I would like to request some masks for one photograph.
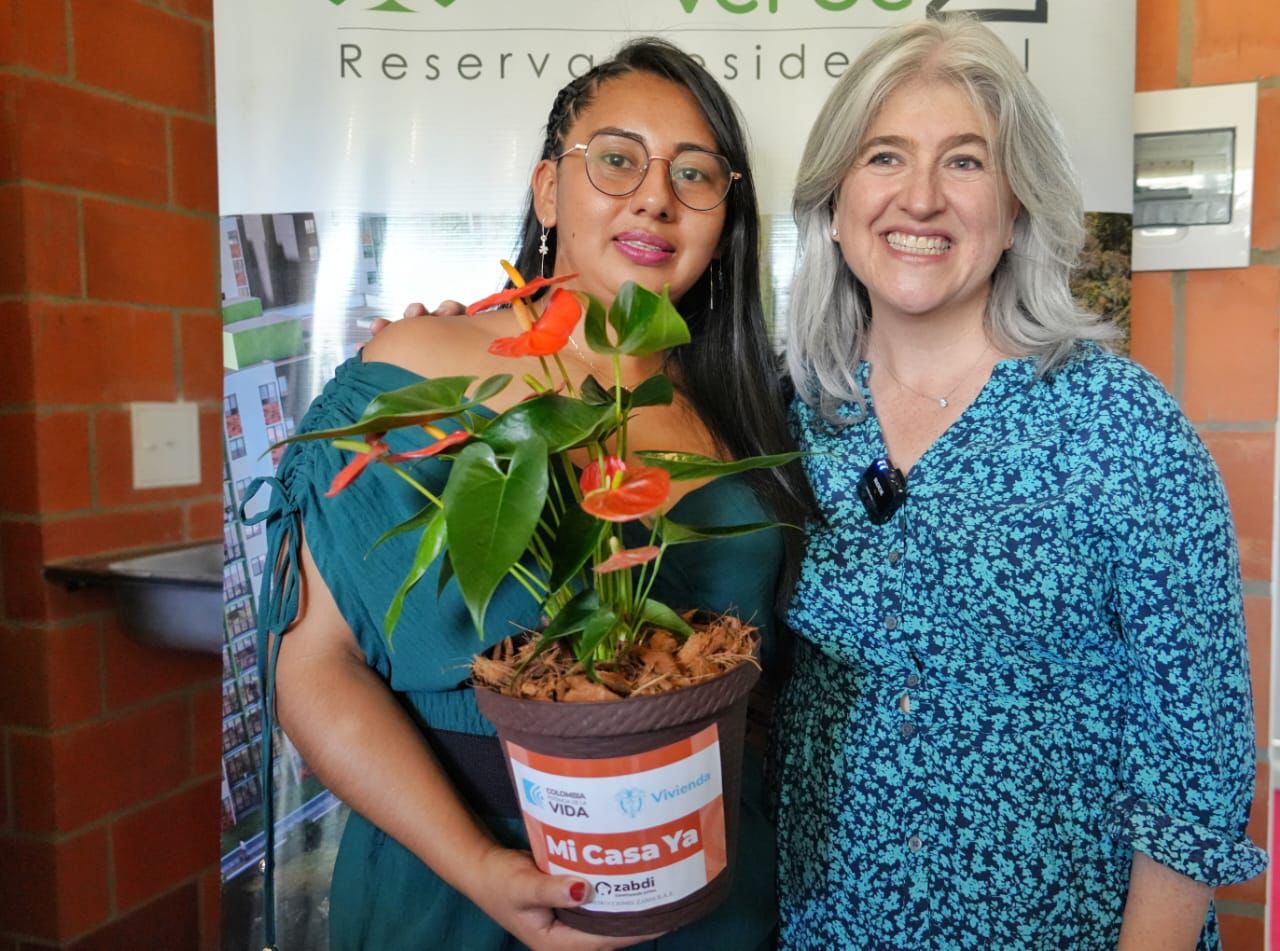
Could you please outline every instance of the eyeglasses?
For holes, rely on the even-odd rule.
[[[582,150],[588,179],[598,191],[616,198],[634,193],[642,184],[652,160],[668,161],[668,176],[675,196],[683,204],[693,210],[706,211],[714,209],[724,201],[733,182],[742,178],[742,174],[731,169],[727,158],[719,154],[696,148],[685,149],[673,157],[650,156],[644,142],[627,135],[601,132],[594,135],[584,144],[576,144],[555,157],[557,162],[573,152]]]

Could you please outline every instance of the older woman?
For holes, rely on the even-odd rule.
[[[1013,56],[989,30],[971,19],[905,25],[880,37],[839,80],[810,134],[794,203],[803,246],[787,354],[799,394],[793,415],[826,523],[812,531],[788,621],[799,636],[793,677],[782,703],[778,755],[782,945],[788,948],[1216,948],[1212,888],[1256,876],[1266,858],[1244,835],[1254,775],[1253,733],[1237,552],[1220,477],[1195,432],[1157,380],[1099,345],[1109,331],[1076,310],[1066,279],[1083,240],[1081,199],[1060,130]]]

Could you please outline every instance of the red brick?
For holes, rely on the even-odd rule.
[[[36,471],[38,464],[33,467],[33,458],[37,450],[36,431],[36,416],[34,412],[0,412],[0,445],[11,447],[10,451],[0,454],[0,485],[4,486],[3,507],[7,513],[33,514],[39,511],[39,491]]]
[[[221,655],[178,651],[139,643],[127,635],[116,618],[112,618],[104,627],[104,655],[106,702],[109,710],[121,708],[171,692],[222,679]]]
[[[67,951],[119,951],[123,949],[146,949],[153,948],[194,949],[198,947],[200,922],[200,894],[195,883],[189,883],[119,919],[68,946]]]
[[[1192,421],[1254,421],[1274,423],[1277,413],[1277,376],[1280,365],[1280,268],[1258,266],[1242,269],[1189,271],[1185,296],[1186,304],[1184,409]]]
[[[22,66],[45,72],[63,74],[67,69],[65,9],[62,3],[45,0],[0,0],[0,63]]]
[[[1222,472],[1228,493],[1239,541],[1242,572],[1246,580],[1266,581],[1270,579],[1271,552],[1272,484],[1274,469],[1274,438],[1272,433],[1240,432],[1209,432],[1201,434]]]
[[[217,355],[221,350],[222,320],[217,312],[188,312],[180,315],[181,395],[187,400],[221,402],[223,395],[223,369]],[[221,423],[217,422],[213,428],[216,432],[220,432]]]
[[[47,556],[51,561],[134,548],[144,548],[177,543],[183,540],[181,532],[182,512],[176,506],[143,510],[111,512],[79,517],[73,517],[45,522],[43,529]]]
[[[174,12],[186,14],[204,21],[212,26],[212,6],[213,0],[166,0],[165,6]]]
[[[216,215],[218,211],[218,187],[215,125],[210,121],[192,120],[174,116],[170,120],[169,126],[172,147],[173,201],[180,207]]]
[[[54,843],[10,836],[0,836],[0,880],[6,884],[0,891],[0,931],[16,932],[36,938],[60,942],[105,922],[110,911],[107,877],[107,841],[105,828],[96,828],[79,836]]]
[[[220,938],[222,930],[221,911],[221,877],[218,869],[203,874],[198,883],[200,902],[200,951],[219,951],[222,947]]]
[[[139,489],[133,488],[131,417],[127,411],[107,410],[94,413],[97,452],[96,459],[96,482],[98,490],[98,505],[112,507],[151,502],[175,501],[213,493],[221,487],[221,457],[216,453],[220,446],[217,442],[212,445],[204,432],[217,425],[217,421],[205,418],[213,412],[201,412],[198,419],[203,483],[195,485]]]
[[[25,290],[30,293],[69,296],[79,295],[81,288],[80,264],[79,212],[76,198],[54,191],[25,185],[22,190],[23,195],[24,217],[22,234],[25,247]]]
[[[220,857],[218,822],[221,807],[220,779],[206,782],[116,820],[112,828],[117,905],[122,909],[132,908],[189,877],[206,873],[218,864]]]
[[[35,473],[38,483],[39,506],[42,513],[55,513],[87,508],[91,503],[89,430],[88,416],[84,411],[41,413],[35,416]]]
[[[6,254],[0,254],[0,294],[17,294],[26,292],[25,242],[21,240],[24,219],[21,187],[15,184],[0,186],[0,227],[10,238],[6,243]]]
[[[34,378],[32,366],[32,340],[31,317],[27,301],[0,301],[0,340],[4,341],[0,348],[0,403],[20,404],[32,402],[34,391]]]
[[[64,628],[0,628],[0,721],[19,726],[52,729],[83,721],[99,714],[102,708],[98,628],[96,622]]]
[[[46,514],[87,508],[91,504],[89,431],[87,414],[80,412],[55,412],[38,415],[37,420],[37,471],[39,479],[41,511]]]
[[[0,149],[0,181],[12,180],[19,177],[18,150],[14,147],[21,124],[21,113],[26,80],[19,75],[0,73],[0,143],[5,143],[7,147]]]
[[[199,309],[218,307],[220,285],[216,271],[217,251],[217,220],[211,217],[200,218],[178,213],[89,200],[84,203],[86,268],[88,296],[98,299]]]
[[[1265,920],[1262,916],[1265,909],[1258,907],[1258,917],[1247,917],[1236,915],[1220,914],[1219,919],[1222,942],[1222,951],[1265,951]]]
[[[13,139],[17,163],[23,179],[76,187],[145,201],[164,202],[168,193],[167,155],[163,115],[77,88],[28,77],[23,83],[19,97],[18,130]]]
[[[1166,0],[1137,0],[1136,91],[1144,91],[1174,88],[1177,84],[1177,66],[1179,43],[1179,6]]]
[[[1168,389],[1172,390],[1174,372],[1173,309],[1171,272],[1135,272],[1131,280],[1131,295],[1130,356],[1157,376]]]
[[[20,734],[11,737],[15,827],[31,833],[67,832],[177,787],[188,778],[189,739],[185,700],[178,698],[110,719],[87,724],[47,738]]]
[[[31,308],[34,336],[32,360],[36,377],[35,398],[42,403],[116,403],[132,401],[167,401],[176,398],[176,359],[172,317],[168,312],[105,304],[33,302]],[[98,452],[104,450],[99,439]]]
[[[0,256],[0,293],[38,293],[68,296],[80,294],[80,264],[78,210],[75,197],[31,185],[0,185],[0,225],[7,237],[5,254]]]
[[[72,0],[72,17],[75,40],[76,76],[84,82],[161,105],[203,115],[208,113],[211,59],[208,55],[209,32],[199,24],[129,0],[104,5],[98,0]]]
[[[12,830],[12,818],[10,809],[9,792],[12,787],[10,776],[8,743],[9,731],[0,728],[0,784],[0,830]]]
[[[1257,138],[1255,152],[1254,201],[1251,242],[1253,247],[1268,250],[1280,249],[1280,87],[1258,89]]]
[[[46,586],[43,579],[44,543],[39,524],[24,522],[0,523],[0,573],[3,577],[4,614],[15,620],[42,619],[46,616]]]
[[[192,723],[191,731],[192,740],[193,774],[199,776],[218,771],[221,765],[222,745],[222,674],[221,654],[216,659],[219,675],[217,682],[190,695]]]
[[[221,538],[224,512],[222,503],[220,499],[201,503],[190,503],[187,508],[187,537],[194,539]]]
[[[1195,42],[1192,65],[1192,84],[1197,85],[1249,81],[1277,75],[1280,58],[1280,6],[1272,0],[1232,0],[1228,4],[1217,0],[1195,0]]]

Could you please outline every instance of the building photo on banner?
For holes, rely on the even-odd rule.
[[[514,254],[522,207],[555,92],[633,36],[658,35],[696,56],[732,97],[745,120],[761,205],[765,304],[775,341],[782,341],[797,251],[790,196],[809,127],[835,81],[859,52],[884,29],[940,12],[969,11],[983,18],[1013,52],[1060,117],[1082,178],[1091,234],[1074,290],[1086,307],[1128,326],[1133,179],[1135,0],[545,0],[535,3],[464,0],[214,0],[224,388],[224,566],[225,628],[223,703],[223,948],[230,950],[263,945],[264,781],[275,786],[276,914],[281,948],[326,948],[328,885],[346,812],[276,726],[273,762],[263,763],[264,698],[255,643],[268,557],[262,524],[251,520],[266,508],[268,491],[249,496],[253,480],[272,474],[286,440],[335,369],[369,340],[374,319],[398,317],[410,302],[474,301],[498,289],[496,261]]]

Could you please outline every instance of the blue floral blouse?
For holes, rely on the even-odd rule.
[[[1239,568],[1231,517],[1219,475],[1199,438],[1160,384],[1137,365],[1087,344],[1050,377],[1038,378],[1033,359],[1003,360],[971,407],[927,451],[907,476],[907,501],[885,525],[871,524],[854,489],[863,469],[886,450],[861,367],[869,412],[847,403],[839,411],[853,423],[834,427],[798,401],[792,417],[827,524],[812,531],[788,621],[798,635],[794,670],[776,724],[782,947],[790,949],[1112,949],[1117,942],[1134,850],[1212,886],[1238,882],[1259,874],[1267,858],[1244,834],[1254,781],[1255,750]],[[1209,912],[1198,948],[1219,948],[1216,917]]]

